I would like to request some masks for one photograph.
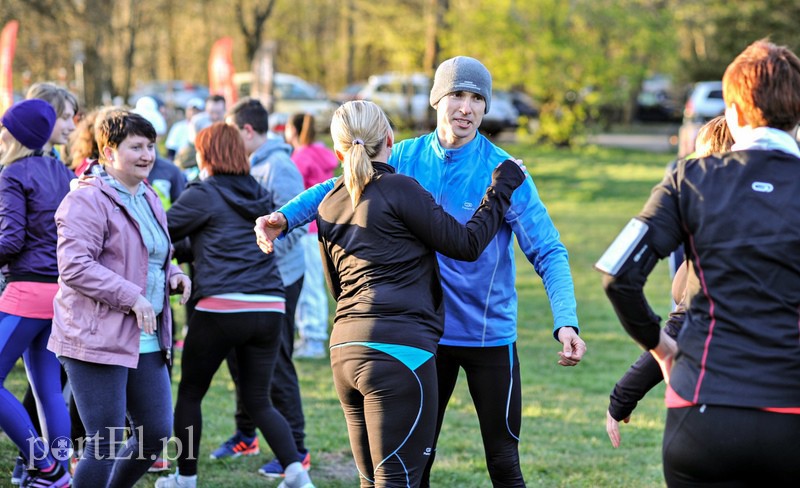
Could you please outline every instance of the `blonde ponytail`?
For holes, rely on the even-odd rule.
[[[345,153],[343,164],[343,170],[344,184],[350,195],[353,207],[355,208],[362,194],[365,187],[369,182],[372,176],[373,172],[371,161],[363,144],[352,144],[350,150]]]
[[[343,172],[344,184],[351,198],[353,209],[357,206],[364,189],[371,179],[374,172],[372,165],[372,159],[382,151],[386,142],[386,138],[391,135],[391,128],[385,115],[379,107],[371,102],[358,100],[345,103],[334,113],[331,125],[331,133],[335,149],[343,155]]]

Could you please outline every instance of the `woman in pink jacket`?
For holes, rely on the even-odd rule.
[[[77,188],[65,197],[55,215],[58,232],[57,253],[60,289],[55,298],[53,328],[48,346],[60,359],[67,373],[79,412],[87,431],[87,441],[73,478],[73,488],[132,487],[148,469],[171,435],[172,403],[167,364],[170,360],[172,321],[168,293],[182,292],[182,303],[190,296],[190,280],[171,261],[171,247],[165,213],[155,192],[144,182],[155,161],[154,143],[156,135],[152,125],[139,115],[120,109],[104,112],[95,127],[101,161],[91,165],[79,179]],[[132,434],[121,448],[127,413],[133,427]]]

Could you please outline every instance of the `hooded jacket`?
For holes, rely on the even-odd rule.
[[[292,146],[286,143],[280,138],[270,138],[250,156],[251,174],[262,187],[266,190],[272,201],[274,208],[278,208],[302,192],[304,188],[302,176],[290,157],[292,150]],[[305,270],[304,251],[300,241],[307,231],[307,227],[303,227],[297,232],[276,244],[275,252],[279,269],[285,286],[289,286],[303,277]]]
[[[173,241],[189,236],[194,260],[193,298],[198,299],[214,295],[233,292],[270,295],[284,297],[284,289],[274,255],[264,254],[258,247],[253,230],[255,219],[274,210],[270,195],[250,175],[214,175],[204,180],[191,183],[167,212],[169,230]]]
[[[115,189],[98,177],[87,172],[80,178],[76,189],[67,194],[55,214],[58,236],[57,252],[58,256],[59,289],[54,301],[54,315],[52,331],[47,347],[57,355],[89,362],[137,368],[139,356],[140,332],[135,314],[130,310],[147,286],[148,251],[143,242],[137,221],[127,210]],[[172,320],[168,294],[165,293],[162,315],[157,334],[163,351],[170,355],[172,339]],[[146,185],[145,197],[157,221],[167,234],[166,217],[158,197],[150,186]],[[169,290],[170,275],[181,273],[181,269],[170,263],[169,255],[164,263],[165,277],[165,290]]]

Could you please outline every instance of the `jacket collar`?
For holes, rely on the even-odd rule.
[[[388,164],[383,162],[372,161],[372,165],[375,171],[375,173],[379,175],[385,173],[396,173],[395,168]]]
[[[442,146],[439,140],[436,129],[428,135],[430,146],[436,155],[446,163],[459,163],[470,159],[476,153],[486,140],[480,132],[476,132],[476,134],[472,141],[461,147],[456,149],[447,149]]]

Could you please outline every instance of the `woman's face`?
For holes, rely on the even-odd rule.
[[[287,123],[284,130],[284,137],[286,142],[293,145],[295,141],[294,140],[296,136],[296,133],[294,127],[292,123]]]
[[[66,102],[63,114],[56,119],[52,133],[48,142],[51,145],[58,145],[67,144],[69,135],[76,129],[74,120],[75,114],[75,109],[70,102]]]
[[[116,149],[107,147],[103,150],[108,161],[105,166],[107,172],[128,188],[133,188],[147,178],[153,166],[155,159],[155,143],[146,137],[137,135],[130,135],[120,143]]]

